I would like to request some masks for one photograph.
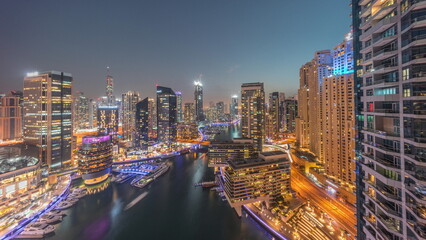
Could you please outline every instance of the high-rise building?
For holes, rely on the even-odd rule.
[[[233,95],[231,99],[230,108],[230,114],[232,119],[235,120],[238,118],[238,97],[237,95]]]
[[[39,150],[39,157],[43,164],[47,164],[50,168],[55,169],[63,167],[65,163],[71,160],[72,117],[72,75],[67,73],[54,71],[40,73],[29,73],[24,80],[24,140],[26,144],[36,146]]]
[[[101,130],[108,134],[113,135],[113,142],[117,141],[116,136],[117,138],[119,123],[119,107],[115,105],[98,105],[97,108],[97,127]]]
[[[323,78],[322,84],[320,87],[320,104],[319,108],[321,113],[320,119],[321,125],[321,146],[322,160],[324,163],[325,171],[328,176],[334,178],[347,186],[352,187],[355,180],[355,122],[354,95],[352,39],[346,38],[347,39],[333,49],[333,64],[337,69],[333,69],[333,76]]]
[[[148,131],[148,136],[151,142],[157,140],[157,128],[158,130],[157,123],[157,107],[156,100],[152,98],[149,98],[148,101],[149,120],[148,123],[149,130]]]
[[[22,137],[22,117],[21,100],[21,96],[17,95],[12,92],[3,96],[0,95],[0,141],[8,140],[12,140],[17,139]]]
[[[228,161],[228,167],[224,168],[223,178],[224,178],[223,188],[226,197],[231,206],[235,209],[238,215],[241,216],[241,209],[242,205],[260,201],[264,201],[268,204],[272,202],[279,197],[284,197],[291,192],[290,183],[290,162],[286,153],[279,151],[275,151],[271,152],[264,152],[260,153],[258,158],[250,159],[237,159]]]
[[[353,10],[355,77],[357,119],[360,132],[358,143],[363,147],[357,149],[357,175],[357,194],[358,239],[425,239],[426,235],[425,209],[426,189],[425,173],[426,133],[426,101],[425,97],[426,75],[425,53],[426,45],[424,32],[426,29],[423,23],[426,15],[426,2],[415,0],[372,1],[352,0]]]
[[[113,94],[114,87],[113,78],[109,73],[108,73],[106,77],[106,97],[107,97],[106,101],[106,105],[114,105],[116,100]],[[109,72],[109,68],[108,66],[108,70]]]
[[[182,93],[177,91],[174,93],[176,94],[177,104],[177,121],[179,122],[183,122],[183,112]]]
[[[190,123],[179,123],[177,126],[177,139],[182,140],[193,140],[198,139],[200,134],[199,135],[198,125],[194,122]]]
[[[82,139],[82,144],[78,152],[79,159],[78,162],[78,170],[82,176],[83,181],[87,185],[91,185],[99,183],[106,180],[110,176],[112,163],[113,152],[113,148],[111,139],[111,135],[101,135],[97,136],[84,136]]]
[[[183,112],[184,117],[184,121],[188,123],[190,122],[194,122],[196,121],[195,112],[195,107],[194,103],[185,103],[184,106],[184,114]]]
[[[283,107],[284,111],[283,112],[283,117],[284,121],[283,128],[284,132],[291,133],[295,133],[296,127],[296,119],[298,111],[297,107],[298,105],[298,100],[293,97],[294,98],[289,98],[284,100]]]
[[[174,91],[170,88],[159,86],[157,86],[157,137],[159,142],[168,143],[172,143],[176,140],[176,136],[177,132],[176,133],[177,117],[177,100]]]
[[[320,117],[322,113],[319,107],[321,101],[319,93],[324,78],[332,75],[332,68],[333,64],[331,50],[323,50],[316,52],[312,60],[301,67],[300,72],[300,87],[298,92],[299,102],[298,109],[299,113],[296,123],[298,125],[296,134],[297,142],[300,147],[309,148],[321,161],[323,154],[321,151],[322,147],[321,132],[321,124]]]
[[[150,112],[150,105],[149,98],[146,98],[136,104],[135,124],[136,134],[136,145],[140,147],[146,145],[152,140],[149,135],[150,125],[150,121],[152,118],[152,116]]]
[[[74,94],[73,99],[73,120],[74,130],[86,129],[90,128],[89,113],[89,99],[85,96],[84,96],[83,92],[78,91]]]
[[[221,101],[216,103],[217,115],[218,120],[221,121],[226,120],[224,119],[225,117],[225,105],[223,101]]]
[[[97,104],[96,100],[90,99],[89,102],[89,128],[93,129],[91,128],[97,127],[97,110],[98,102]]]
[[[264,136],[265,110],[265,102],[264,83],[246,83],[242,84],[241,89],[241,106],[242,138],[250,138],[254,140],[256,144],[258,151],[262,151],[262,147]]]
[[[285,97],[284,93],[277,92],[273,92],[269,94],[268,115],[268,130],[269,132],[268,137],[272,139],[277,139],[282,128],[283,120],[283,107],[282,107]]]
[[[195,88],[194,95],[195,111],[196,121],[204,121],[203,101],[203,87],[201,82],[199,81],[195,81],[194,84]]]
[[[127,92],[122,94],[122,127],[123,135],[122,133],[123,140],[130,141],[134,140],[133,139],[133,135],[135,130],[135,123],[136,105],[139,101],[140,96],[139,92],[133,91],[129,91]]]

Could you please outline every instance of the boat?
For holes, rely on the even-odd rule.
[[[71,202],[67,200],[61,202],[56,206],[55,210],[61,210],[66,209],[72,207],[75,203],[76,202]]]
[[[48,224],[52,224],[57,223],[62,221],[62,216],[46,214],[44,215],[40,218],[40,219]]]
[[[67,215],[64,211],[58,210],[52,210],[48,213],[52,215],[65,216]]]
[[[26,239],[43,238],[47,235],[54,232],[55,228],[54,226],[43,223],[39,224],[40,223],[32,223],[24,229],[24,231],[20,233],[17,237],[17,239]]]

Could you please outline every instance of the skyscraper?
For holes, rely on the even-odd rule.
[[[196,121],[204,121],[203,102],[203,90],[202,83],[199,81],[195,81],[194,83],[195,87],[194,96],[195,105],[195,109]]]
[[[347,39],[333,49],[333,65],[338,69],[333,69],[333,76],[325,77],[320,88],[320,104],[319,108],[321,113],[320,119],[321,125],[321,151],[326,173],[329,176],[352,188],[355,180],[355,138],[354,140],[355,132],[354,85],[353,76],[352,39]],[[349,60],[349,63],[344,62]]]
[[[174,93],[176,94],[177,102],[177,120],[178,122],[182,122],[183,120],[183,112],[182,97],[182,93],[177,91]]]
[[[133,91],[129,91],[127,92],[122,94],[122,118],[123,140],[132,141],[135,128],[135,123],[136,105],[139,101],[140,96],[139,92]]]
[[[285,98],[285,97],[284,93],[276,92],[272,92],[269,96],[269,102],[268,106],[269,120],[270,125],[269,128],[270,134],[269,138],[275,139],[278,137],[282,127],[283,121],[282,122],[283,114],[283,110],[282,105]]]
[[[65,163],[71,159],[72,114],[72,76],[68,73],[53,71],[41,73],[29,73],[24,80],[24,140],[26,144],[37,146],[39,150],[39,159],[53,169],[63,167]]]
[[[169,144],[174,142],[177,134],[176,130],[177,120],[177,100],[174,91],[170,88],[159,86],[157,86],[157,137],[159,142],[167,143]]]
[[[425,209],[426,190],[425,174],[426,130],[425,79],[426,65],[424,32],[426,28],[422,23],[426,15],[426,2],[410,0],[384,1],[370,1],[352,0],[353,9],[355,74],[356,101],[358,126],[361,133],[358,137],[359,148],[357,154],[358,165],[357,173],[358,201],[357,210],[359,239],[425,239],[426,234]]]
[[[19,95],[13,94],[12,92],[0,97],[0,140],[13,140],[22,137],[22,116],[21,103],[20,105],[21,100]]]
[[[184,121],[187,123],[194,122],[196,121],[195,112],[195,107],[194,103],[185,103],[184,108]]]
[[[232,119],[234,120],[238,118],[238,97],[237,95],[233,95],[231,99],[230,110],[230,114]]]
[[[73,109],[73,122],[74,130],[86,129],[90,128],[89,117],[89,99],[85,96],[84,96],[83,92],[77,91],[74,96]]]
[[[138,146],[142,146],[147,145],[150,140],[151,140],[149,136],[150,122],[150,111],[149,107],[150,103],[148,98],[146,98],[136,104],[135,124],[136,134],[136,145]]]
[[[217,117],[219,121],[223,121],[225,117],[225,105],[223,101],[219,101],[221,102],[217,102],[216,105],[217,113]]]
[[[257,146],[257,151],[262,151],[262,147],[264,135],[265,111],[265,101],[264,84],[259,82],[255,83],[246,83],[242,84],[241,89],[241,104],[242,126],[242,137],[246,138],[250,138],[254,140]]]
[[[284,124],[283,125],[284,129],[283,130],[288,133],[294,133],[296,129],[296,125],[297,109],[298,104],[297,99],[293,98],[289,98],[284,100],[283,108],[284,110],[283,116],[284,120]]]
[[[116,100],[113,94],[114,85],[113,81],[113,77],[110,75],[109,74],[109,66],[107,69],[108,73],[106,77],[106,89],[107,105],[114,105]]]

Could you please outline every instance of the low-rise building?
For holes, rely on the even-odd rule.
[[[257,158],[258,152],[256,151],[256,147],[252,139],[244,138],[235,138],[231,141],[227,141],[213,142],[209,145],[208,152],[207,157],[208,155],[208,167],[220,167],[227,166],[227,161],[235,159]]]
[[[273,151],[271,152],[264,152],[260,153],[258,158],[246,159],[237,159],[228,161],[228,167],[224,168],[222,175],[224,192],[227,199],[230,204],[240,216],[242,204],[243,205],[260,201],[264,201],[268,204],[281,196],[283,197],[291,193],[290,180],[290,161],[286,152],[278,151]]]

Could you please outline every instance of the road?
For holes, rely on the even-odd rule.
[[[328,194],[322,189],[313,183],[302,173],[295,167],[292,167],[291,172],[292,176],[291,181],[291,185],[292,189],[298,193],[303,197],[310,200],[312,204],[318,207],[326,213],[331,218],[336,221],[337,226],[344,229],[348,231],[351,235],[350,240],[356,235],[356,223],[355,208],[342,203],[332,197]]]

